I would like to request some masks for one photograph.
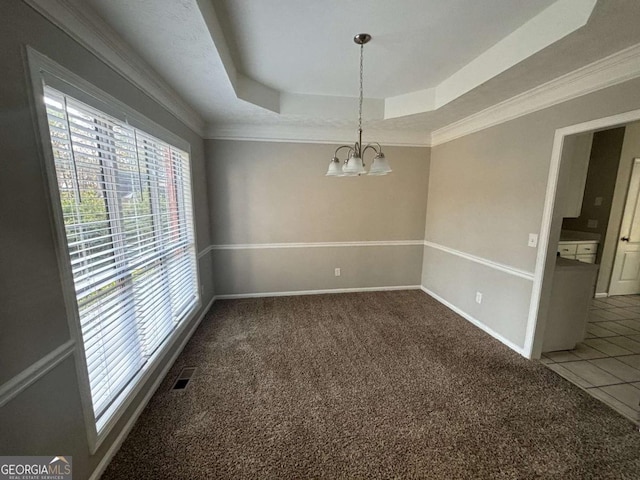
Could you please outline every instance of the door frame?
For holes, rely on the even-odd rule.
[[[630,175],[630,181],[625,185],[626,189],[625,196],[625,203],[620,220],[620,224],[618,228],[618,233],[616,237],[616,248],[614,256],[612,260],[611,269],[611,275],[607,290],[608,294],[611,295],[612,287],[614,283],[614,274],[618,265],[619,255],[622,253],[620,249],[620,238],[622,234],[622,227],[625,222],[625,216],[629,213],[627,210],[629,206],[628,204],[634,172],[636,168],[640,168],[640,157],[634,157]],[[619,293],[617,295],[625,295]]]
[[[554,138],[546,190],[534,275],[530,305],[523,352],[527,358],[540,358],[549,303],[552,291],[551,286],[553,276],[555,269],[556,251],[549,249],[551,233],[555,230],[559,232],[561,224],[561,219],[554,218],[563,146],[565,136],[620,126],[640,120],[640,109],[556,129]]]

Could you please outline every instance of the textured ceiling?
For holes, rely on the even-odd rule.
[[[365,96],[382,97],[431,86],[447,77],[550,4],[552,0],[450,0],[400,0],[396,2],[355,0],[272,0],[96,0],[85,0],[97,13],[213,126],[245,125],[276,126],[287,128],[339,128],[354,129],[356,110],[315,112],[277,113],[240,99],[219,45],[212,37],[211,25],[205,11],[211,6],[220,23],[218,34],[222,34],[237,72],[283,92],[301,92],[309,94],[357,95],[357,47],[351,42],[352,33],[368,30],[375,38],[365,49]],[[432,131],[629,46],[640,42],[640,0],[599,0],[586,24],[433,111],[384,120],[379,116],[365,116],[365,125],[373,130],[415,132],[425,136]]]
[[[458,70],[551,4],[555,0],[400,0],[376,2],[367,1],[313,0],[280,0],[276,2],[248,0],[212,0],[234,57],[243,73],[271,87],[282,91],[318,95],[358,96],[357,71],[359,48],[352,40],[355,33],[366,32],[373,35],[373,39],[365,48],[367,97],[384,98],[435,86]]]

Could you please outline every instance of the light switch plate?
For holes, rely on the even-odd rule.
[[[601,206],[603,202],[603,197],[595,197],[594,204],[594,206]]]
[[[589,219],[587,225],[588,228],[597,228],[598,226],[598,221],[594,219]]]
[[[530,233],[529,236],[528,242],[528,246],[533,248],[537,247],[538,238],[538,234],[534,233]]]

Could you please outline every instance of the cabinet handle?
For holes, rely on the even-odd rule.
[[[629,242],[629,237],[625,237],[627,236],[623,237],[622,236],[621,241]]]

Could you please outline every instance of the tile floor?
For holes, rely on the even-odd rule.
[[[585,390],[636,423],[640,425],[640,295],[594,299],[590,308],[587,335],[583,343],[577,345],[574,350],[554,352],[543,354],[541,361],[557,373]]]

